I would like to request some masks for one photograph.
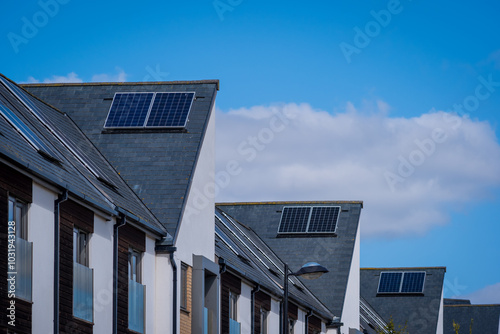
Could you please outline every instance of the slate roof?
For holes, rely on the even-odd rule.
[[[27,90],[64,112],[70,115],[82,130],[104,155],[174,238],[183,212],[203,140],[219,86],[218,80],[206,80],[204,81],[133,83],[96,83],[74,84],[35,84],[23,85]],[[196,98],[192,105],[187,126],[184,131],[174,130],[135,131],[103,130],[104,126],[115,92],[186,92],[195,92]]]
[[[216,256],[225,260],[228,268],[239,276],[257,284],[261,285],[260,289],[277,298],[282,298],[283,294],[284,268],[284,264],[281,260],[252,229],[236,221],[230,216],[216,208],[215,217],[216,230],[215,243]],[[289,277],[289,301],[309,310],[313,310],[315,315],[323,319],[327,322],[333,319],[334,316],[322,302],[312,294],[302,282],[295,277]],[[316,279],[325,283],[324,276]]]
[[[410,268],[361,268],[360,285],[360,293],[362,298],[388,323],[392,317],[396,328],[406,326],[409,333],[436,333],[443,289],[444,277],[446,271],[446,267],[414,267]],[[418,271],[426,271],[423,294],[377,294],[378,286],[381,272],[387,271],[395,272]]]
[[[381,331],[385,332],[385,327],[387,323],[368,302],[361,297],[360,300],[360,324],[366,333],[371,334],[377,334],[377,331]]]
[[[50,161],[37,152],[24,138],[4,117],[0,117],[0,155],[10,162],[28,171],[32,174],[61,188],[66,188],[75,196],[111,214],[122,212],[143,224],[144,227],[160,235],[166,235],[166,231],[158,221],[117,173],[104,157],[93,145],[68,115],[53,108],[21,89],[19,91],[34,108],[38,109],[47,124],[43,124],[6,86],[0,83],[0,101],[20,119],[54,154],[58,162]],[[58,137],[70,140],[78,145],[78,149],[82,153],[98,167],[109,184],[100,180],[83,165],[82,161],[63,144],[66,140],[61,141]]]
[[[460,325],[460,333],[469,333],[472,318],[472,334],[496,334],[500,333],[500,304],[490,305],[472,305],[469,300],[449,300],[445,299],[444,312],[444,334],[455,334],[453,327],[453,321]]]
[[[329,309],[335,315],[341,317],[356,237],[362,205],[361,201],[324,201],[302,202],[272,202],[250,203],[220,203],[215,206],[233,217],[238,221],[254,230],[279,257],[288,264],[291,270],[296,271],[308,262],[317,262],[331,271],[319,280],[304,280],[303,282]],[[278,237],[277,234],[282,212],[284,206],[306,206],[304,205],[323,206],[340,206],[341,208],[335,236],[301,235],[294,237]]]

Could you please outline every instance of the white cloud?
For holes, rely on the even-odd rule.
[[[387,114],[391,107],[382,101],[377,101],[378,112],[362,113],[350,103],[346,106],[346,112],[333,115],[324,111],[314,109],[308,104],[290,104],[245,108],[217,113],[217,171],[228,170],[226,163],[235,159],[239,168],[226,187],[222,181],[217,201],[320,200],[364,200],[362,232],[364,236],[392,236],[424,233],[434,226],[445,224],[449,218],[445,207],[458,206],[485,198],[491,188],[500,186],[500,148],[493,130],[487,122],[474,121],[443,112],[432,111],[416,118],[391,118]]]
[[[117,67],[116,68],[117,73],[115,74],[105,74],[107,73],[93,75],[91,81],[94,82],[125,82],[127,77],[127,75],[121,68]]]
[[[500,304],[500,282],[495,284],[487,286],[484,288],[467,295],[459,297],[461,298],[471,300],[471,304]]]
[[[70,72],[65,76],[53,75],[52,77],[43,79],[43,83],[79,83],[83,82],[83,80],[79,78],[77,74],[74,72]],[[25,83],[40,83],[40,80],[37,79],[32,76],[29,76],[27,82]]]

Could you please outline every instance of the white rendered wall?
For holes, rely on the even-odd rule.
[[[444,330],[444,318],[443,311],[444,307],[443,296],[443,290],[441,294],[439,313],[437,327],[436,334],[443,334]]]
[[[305,318],[306,314],[303,310],[299,308],[298,311],[298,315],[297,320],[294,327],[294,334],[305,334]]]
[[[241,325],[241,333],[251,333],[251,293],[252,287],[242,282],[241,287],[241,294],[238,299],[238,308],[237,315],[238,321]]]
[[[145,333],[154,333],[155,331],[155,296],[155,280],[155,240],[147,236],[146,237],[145,248],[146,248],[142,258],[142,284],[146,286],[146,297],[145,312],[146,316],[145,323]],[[172,284],[167,284],[170,286]],[[160,314],[159,316],[164,316]]]
[[[348,334],[350,328],[359,329],[360,327],[359,321],[360,317],[359,309],[360,301],[360,226],[358,226],[351,264],[348,281],[342,313],[342,317],[341,321],[344,324],[341,328],[342,334]]]
[[[54,267],[54,202],[57,198],[57,194],[33,182],[33,201],[29,208],[28,219],[28,240],[33,242],[33,250],[32,307],[32,327],[39,333],[53,333],[53,329]]]
[[[215,160],[215,112],[212,110],[198,162],[194,174],[191,189],[187,199],[187,203],[178,234],[175,246],[177,247],[176,258],[192,267],[192,254],[200,255],[212,260],[214,259],[215,249],[214,237],[215,197],[216,185],[214,180]]]
[[[280,325],[280,302],[274,299],[271,299],[271,310],[268,316],[268,333],[279,333]]]
[[[94,232],[91,236],[89,242],[89,267],[93,268],[94,274],[94,333],[112,333],[113,305],[113,225],[116,221],[105,221],[101,216],[94,215]]]
[[[155,327],[156,331],[154,333],[172,333],[172,306],[173,308],[172,299],[172,270],[168,254],[156,254],[155,259],[156,268],[155,275],[156,278],[155,283]],[[180,264],[178,264],[178,270],[180,273]],[[176,328],[179,334],[179,324]]]

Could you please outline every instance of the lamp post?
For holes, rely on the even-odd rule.
[[[329,272],[326,268],[317,263],[313,262],[309,262],[302,266],[300,270],[294,273],[289,273],[289,269],[287,264],[285,262],[284,279],[284,292],[282,328],[283,328],[283,334],[289,334],[288,309],[288,282],[289,276],[298,276],[302,277],[306,279],[314,279],[318,278],[323,274]]]

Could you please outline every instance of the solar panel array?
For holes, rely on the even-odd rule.
[[[48,113],[43,111],[41,106],[48,109],[48,107],[41,103],[38,105],[26,95],[28,94],[11,82],[0,76],[0,80],[18,98],[22,104],[32,112],[34,116],[38,118],[67,149],[71,151],[74,155],[95,177],[111,186],[114,186],[106,177],[102,171],[93,160],[89,159],[85,151],[92,148],[90,143],[77,142],[77,139],[68,135],[63,131],[56,131],[57,127],[52,120],[48,117]]]
[[[382,272],[380,276],[379,284],[378,289],[378,293],[422,293],[424,288],[425,272]]]
[[[0,100],[0,111],[2,114],[24,137],[37,151],[40,151],[56,160],[56,156],[52,150],[28,127],[24,124],[20,118],[16,115],[6,106]]]
[[[146,93],[136,92],[130,93],[116,93],[109,111],[105,124],[105,128],[178,128],[185,127],[194,97],[194,92],[160,92],[154,93],[150,92]]]
[[[336,206],[310,206],[302,207],[284,207],[278,231],[281,234],[308,233],[314,234],[317,233],[334,233],[335,231],[340,211],[340,207]]]

